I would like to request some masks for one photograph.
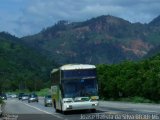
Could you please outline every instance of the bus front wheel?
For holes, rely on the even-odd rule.
[[[97,112],[96,111],[96,109],[91,109],[90,111],[93,113]]]
[[[55,100],[53,105],[54,105],[55,112],[58,112],[58,109],[56,107],[56,103]]]

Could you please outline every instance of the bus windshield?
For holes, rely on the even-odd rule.
[[[89,77],[95,77],[96,75],[96,69],[81,69],[79,70],[63,70],[62,73],[62,79],[75,78]]]
[[[72,79],[70,80],[62,80],[62,84],[63,94],[64,98],[70,98],[81,97],[85,97],[96,96],[98,94],[97,87],[97,80],[95,79]]]

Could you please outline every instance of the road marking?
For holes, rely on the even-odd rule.
[[[108,111],[103,113],[108,114],[112,114],[113,115],[120,114],[120,112]]]
[[[146,110],[142,110],[134,109],[132,110],[141,112],[154,113],[159,113],[156,111]]]
[[[33,108],[40,111],[45,113],[56,117],[60,119],[63,119],[63,117],[61,117],[53,113],[48,112],[44,110],[42,110],[34,106],[30,105],[26,103],[20,102],[24,104],[25,104],[25,105]]]
[[[159,113],[156,111],[144,110],[138,110],[142,112],[153,113]]]

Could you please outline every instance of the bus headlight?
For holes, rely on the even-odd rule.
[[[91,105],[93,106],[98,106],[98,104],[96,103],[94,104]]]
[[[72,105],[67,105],[66,108],[68,109],[72,109]]]

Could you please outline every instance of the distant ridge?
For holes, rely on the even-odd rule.
[[[76,22],[70,23],[64,20],[58,22],[54,25],[44,30],[37,34],[30,36],[23,37],[22,40],[26,45],[28,45],[42,53],[47,55],[51,59],[53,59],[60,64],[73,63],[89,63],[93,64],[106,63],[112,64],[113,63],[118,63],[122,61],[129,60],[138,60],[146,56],[149,51],[155,47],[160,44],[160,26],[158,26],[160,22],[160,15],[148,24],[136,23],[132,23],[124,19],[109,15],[103,15],[98,17],[87,20],[83,22]]]

